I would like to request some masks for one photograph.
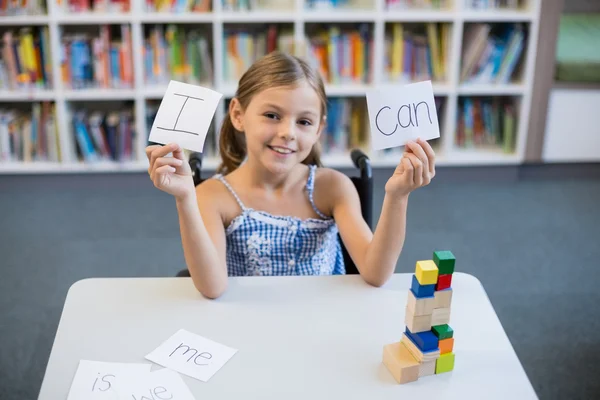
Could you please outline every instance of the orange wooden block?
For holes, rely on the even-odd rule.
[[[449,338],[441,340],[440,339],[438,346],[439,346],[440,354],[450,353],[453,350],[454,338]]]

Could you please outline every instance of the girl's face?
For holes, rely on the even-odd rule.
[[[295,86],[270,88],[256,94],[252,99],[244,111],[236,98],[232,101],[230,113],[233,125],[237,130],[245,133],[246,142],[249,160],[257,161],[271,172],[276,173],[283,173],[288,171],[297,164],[302,162],[309,154],[313,146],[319,139],[321,131],[324,126],[320,99],[315,90],[308,83],[304,82]]]

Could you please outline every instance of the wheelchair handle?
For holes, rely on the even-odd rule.
[[[351,151],[350,156],[355,166],[355,167],[359,169],[361,174],[361,178],[366,179],[370,179],[372,176],[372,170],[370,160],[368,156],[364,152],[359,149],[355,149]]]

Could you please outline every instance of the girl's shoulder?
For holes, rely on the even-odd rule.
[[[331,168],[323,167],[315,168],[314,185],[314,200],[317,206],[329,211],[331,213],[335,207],[340,201],[356,192],[356,189],[353,183],[349,177],[340,171]]]
[[[221,217],[224,222],[231,220],[234,215],[239,214],[239,207],[235,199],[224,184],[218,179],[218,175],[214,175],[213,177],[206,179],[195,188],[199,206],[206,211],[210,211],[217,212]]]

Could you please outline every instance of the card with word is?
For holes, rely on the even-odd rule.
[[[238,351],[236,350],[185,330],[181,329],[163,343],[156,349],[146,356],[145,358],[160,365],[174,370],[188,376],[206,382]]]
[[[163,144],[176,143],[185,149],[198,152],[202,152],[207,134],[217,106],[223,94],[204,87],[171,80],[159,107],[149,135],[149,141]]]
[[[119,396],[118,392],[119,386],[143,374],[150,372],[152,364],[120,363],[80,360],[78,367],[71,385],[67,400],[118,400]]]
[[[405,145],[408,141],[420,138],[427,140],[439,138],[440,134],[436,106],[431,81],[425,81],[401,86],[387,85],[382,88],[373,89],[367,92],[366,97],[371,132],[372,146],[375,151]]]
[[[135,379],[130,380],[119,386],[119,399],[136,400],[195,400],[193,395],[179,374],[172,370],[164,368],[159,370],[140,375]]]

